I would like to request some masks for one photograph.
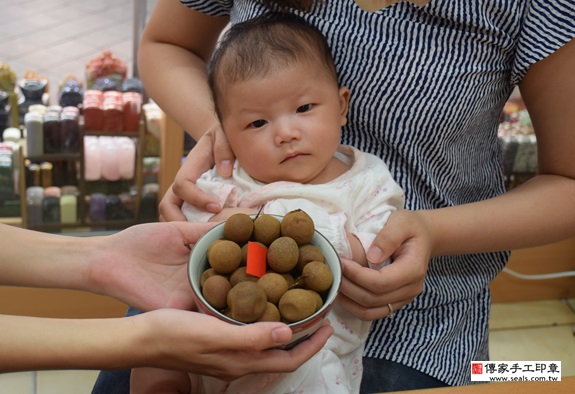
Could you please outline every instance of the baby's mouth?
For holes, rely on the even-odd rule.
[[[282,163],[286,162],[297,157],[303,156],[305,154],[298,152],[293,152],[295,153],[288,154],[285,159],[280,163]]]

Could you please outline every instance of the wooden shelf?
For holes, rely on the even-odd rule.
[[[21,215],[19,219],[21,227],[42,231],[53,231],[78,228],[91,227],[100,228],[100,227],[117,229],[124,228],[139,222],[139,215],[143,186],[143,156],[146,145],[146,124],[142,120],[139,132],[81,131],[80,136],[81,141],[79,153],[48,154],[37,156],[25,157],[21,147],[20,152],[20,168],[25,169],[25,160],[30,160],[35,162],[48,161],[56,162],[73,161],[78,163],[78,187],[79,191],[78,202],[78,221],[74,223],[53,223],[29,224],[26,206],[26,180],[25,171],[20,171],[20,195]],[[98,222],[91,222],[88,217],[88,213],[86,197],[89,192],[89,184],[103,181],[86,181],[85,176],[84,143],[84,136],[104,136],[127,137],[137,139],[135,155],[136,162],[133,180],[124,180],[135,187],[136,193],[133,219],[109,220]]]
[[[86,130],[81,132],[84,134],[82,135],[87,136],[117,136],[128,137],[139,138],[140,134],[139,132],[131,131],[123,131],[119,132],[115,131],[102,131]],[[140,125],[142,126],[140,127],[146,127],[144,126]]]
[[[51,162],[72,161],[76,161],[81,159],[81,153],[80,152],[76,153],[59,153],[47,154],[35,156],[28,156],[24,158],[33,162],[41,162],[46,161]]]

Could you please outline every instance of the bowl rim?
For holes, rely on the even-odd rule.
[[[286,324],[291,328],[305,325],[328,311],[333,305],[340,290],[343,273],[343,269],[340,257],[332,243],[322,234],[315,228],[311,243],[312,245],[314,238],[319,237],[323,239],[335,257],[336,259],[335,265],[339,267],[338,283],[334,282],[328,291],[328,297],[320,309],[306,318],[298,321]],[[197,287],[192,279],[192,261],[194,256],[194,252],[200,253],[196,248],[197,245],[210,235],[209,234],[215,231],[225,224],[225,221],[219,223],[202,235],[193,246],[188,259],[187,272],[188,279],[193,292],[196,299],[202,303],[203,307],[207,308],[216,317],[229,323],[241,326],[254,323],[247,323],[236,320],[225,315],[208,303],[201,293],[201,289]],[[276,217],[281,220],[284,216],[273,214],[264,214]],[[203,254],[198,258],[204,259],[207,252],[207,247]],[[260,214],[247,215],[255,219]],[[196,306],[200,309],[202,307]]]

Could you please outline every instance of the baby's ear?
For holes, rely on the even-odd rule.
[[[339,89],[340,103],[341,125],[345,125],[347,122],[347,115],[349,107],[350,94],[351,94],[348,88],[346,87],[342,87]]]

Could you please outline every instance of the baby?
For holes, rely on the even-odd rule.
[[[365,252],[392,213],[403,207],[403,192],[392,178],[385,164],[377,157],[340,144],[341,128],[346,124],[350,91],[339,86],[335,66],[325,39],[318,30],[295,15],[272,13],[232,26],[223,37],[209,65],[209,80],[212,88],[215,108],[223,129],[236,158],[232,178],[220,178],[215,168],[205,173],[197,182],[198,187],[219,197],[223,208],[217,216],[184,203],[183,212],[190,221],[224,220],[238,212],[253,214],[260,212],[282,215],[299,208],[311,216],[317,229],[332,243],[340,256],[367,266]],[[133,371],[131,384],[133,393],[150,393],[159,387],[165,392],[289,393],[350,393],[359,391],[362,373],[362,352],[372,322],[361,321],[347,312],[336,302],[328,316],[335,331],[322,350],[297,370],[288,374],[255,374],[230,382],[178,372],[146,369]]]

